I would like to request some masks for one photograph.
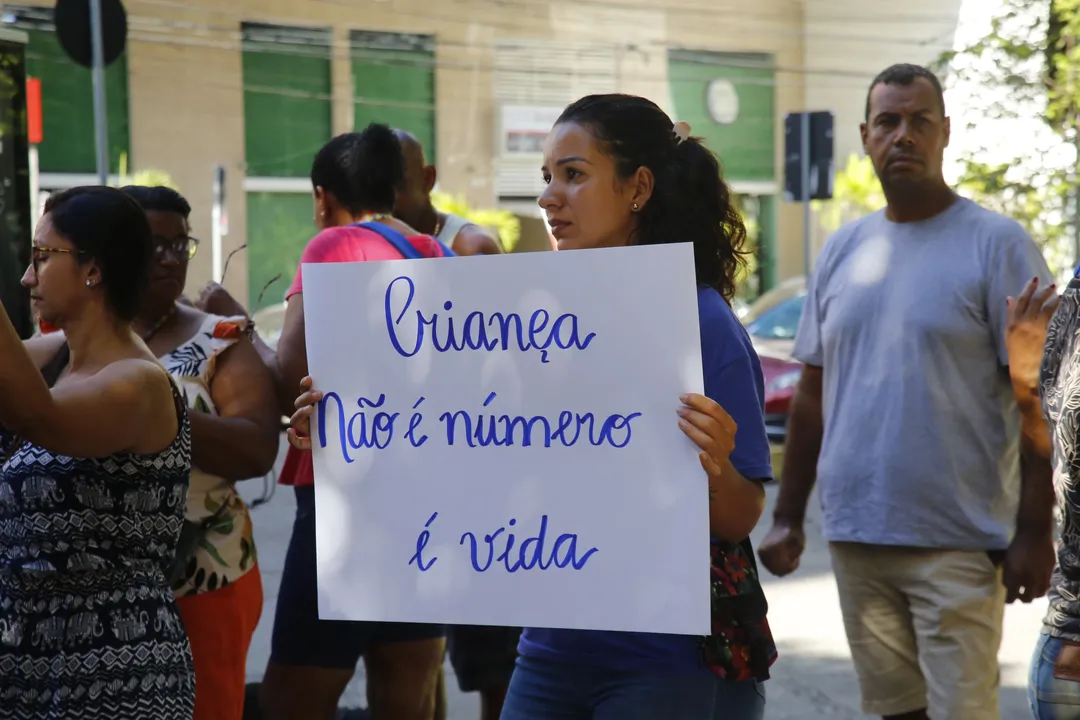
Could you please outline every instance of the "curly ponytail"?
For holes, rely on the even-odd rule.
[[[657,244],[688,241],[693,243],[697,283],[717,289],[729,303],[736,291],[736,275],[745,263],[747,231],[733,201],[730,189],[724,181],[718,159],[698,138],[691,137],[680,142],[675,134],[673,121],[654,103],[638,96],[611,94],[586,96],[567,107],[556,123],[573,122],[589,128],[605,153],[613,158],[620,178],[629,178],[641,167],[650,168],[655,179],[652,195],[641,211],[638,231],[632,242],[636,244]]]

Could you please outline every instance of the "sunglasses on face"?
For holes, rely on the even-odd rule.
[[[155,261],[160,263],[165,259],[166,253],[171,251],[174,257],[180,260],[189,260],[196,255],[199,244],[199,240],[193,237],[188,236],[171,240],[159,237],[154,238],[153,254]]]
[[[55,254],[66,254],[76,256],[87,255],[83,250],[59,248],[41,245],[32,246],[31,261],[35,274],[39,272],[40,263],[50,255]]]

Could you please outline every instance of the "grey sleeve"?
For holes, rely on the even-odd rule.
[[[831,270],[830,266],[834,255],[832,250],[839,238],[835,235],[826,242],[815,264],[808,282],[807,295],[797,329],[792,353],[793,357],[804,364],[819,367],[823,365],[823,348],[821,334],[821,326],[823,319],[820,302],[824,287]]]
[[[1008,357],[1005,347],[1005,331],[1007,311],[1007,298],[1017,296],[1031,279],[1038,277],[1040,290],[1046,288],[1054,279],[1039,248],[1025,230],[1018,224],[1010,221],[1008,226],[1002,229],[995,245],[998,251],[992,255],[987,291],[987,310],[993,341],[1001,367],[1008,367]]]

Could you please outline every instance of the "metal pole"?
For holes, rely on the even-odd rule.
[[[35,227],[39,219],[40,199],[40,182],[39,159],[39,153],[37,144],[30,144],[29,149],[30,200],[31,210],[31,227]]]
[[[223,280],[223,271],[222,222],[222,199],[223,195],[222,178],[222,171],[215,167],[212,192],[212,231],[211,235],[212,261],[212,280],[219,283]]]
[[[810,200],[811,196],[810,181],[810,119],[809,112],[802,112],[801,117],[801,131],[800,154],[802,199],[803,205],[803,218],[804,272],[808,279],[811,273],[811,244],[810,221]]]
[[[109,156],[107,125],[106,96],[102,31],[102,17],[100,0],[90,0],[90,10],[92,45],[92,59],[93,103],[95,130],[97,171],[99,184],[104,185],[108,184]]]

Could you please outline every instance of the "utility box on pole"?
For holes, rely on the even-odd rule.
[[[790,202],[831,199],[833,195],[834,161],[834,114],[828,111],[805,113],[791,113],[785,116],[785,149],[784,198]],[[809,197],[803,191],[802,160],[805,155],[809,161]],[[809,118],[809,147],[804,151],[801,129],[804,116]]]
[[[804,270],[808,277],[811,271],[810,246],[810,201],[831,199],[833,194],[834,160],[834,114],[829,111],[790,113],[785,116],[784,196],[786,201],[803,203]]]

